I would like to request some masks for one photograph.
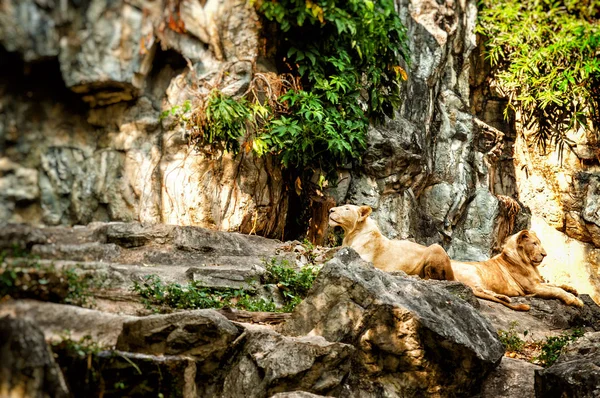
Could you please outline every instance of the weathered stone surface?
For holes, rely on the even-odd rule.
[[[225,379],[222,396],[233,398],[253,397],[265,398],[279,392],[298,390],[325,395],[339,394],[341,383],[350,371],[351,357],[355,348],[346,344],[330,342],[321,337],[311,336],[293,338],[283,336],[265,327],[248,326],[241,338],[245,339],[243,348]]]
[[[556,363],[548,368],[535,371],[535,389],[537,397],[564,397],[591,398],[600,396],[600,332],[586,334],[575,342],[565,347]]]
[[[16,224],[0,223],[0,249],[11,249],[16,246],[22,249],[31,249],[33,245],[39,244],[43,244],[47,242],[46,236],[38,229],[24,224]]]
[[[367,393],[376,396],[405,396],[409,394],[433,397],[438,394],[465,395],[477,393],[483,379],[498,363],[505,352],[490,324],[469,305],[441,289],[414,278],[392,276],[374,268],[350,249],[344,247],[321,271],[306,300],[294,309],[292,317],[282,327],[282,332],[296,336],[308,334],[324,336],[327,340],[354,344],[358,350],[353,362],[353,372],[344,390],[344,396],[360,396]]]
[[[172,242],[172,236],[175,226],[160,224],[154,224],[146,225],[139,223],[133,222],[131,223],[109,223],[97,229],[96,233],[101,240],[105,240],[106,243],[113,243],[122,247],[131,248],[142,246],[148,243],[153,244],[164,244]]]
[[[32,247],[31,253],[43,259],[59,259],[75,261],[109,261],[117,258],[120,254],[120,247],[114,244],[86,243],[80,244],[58,244],[36,245]]]
[[[124,1],[109,2],[93,0],[87,7],[78,9],[81,14],[77,19],[72,35],[62,38],[59,60],[66,85],[78,93],[84,94],[83,99],[95,105],[104,105],[136,98],[143,85],[143,79],[150,69],[154,52],[149,49],[140,51],[140,44],[144,35],[152,34],[152,20],[145,18],[142,10]]]
[[[535,398],[534,383],[534,375],[536,370],[542,370],[540,366],[532,364],[526,361],[503,357],[500,364],[486,379],[483,384],[480,396],[482,398]]]
[[[0,397],[66,397],[70,396],[64,380],[59,368],[55,362],[51,352],[44,339],[43,333],[30,321],[3,316],[0,320]]]
[[[238,234],[224,233],[201,228],[187,227],[177,227],[174,233],[173,243],[180,250],[204,253],[214,255],[237,256],[258,256],[270,254],[280,245],[277,241],[270,240],[257,236],[246,236]]]
[[[123,323],[123,330],[117,342],[116,348],[120,350],[155,355],[183,355],[190,356],[200,361],[199,369],[202,373],[209,374],[219,368],[220,360],[233,342],[241,333],[239,329],[222,315],[213,310],[195,310],[166,315],[154,315]]]
[[[562,331],[577,328],[583,328],[587,330],[600,331],[600,307],[587,295],[580,295],[580,299],[585,303],[583,308],[568,306],[557,300],[553,300],[533,298],[513,298],[513,302],[526,303],[531,306],[530,311],[523,312],[513,311],[502,305],[485,300],[479,300],[479,310],[492,324],[497,329],[508,330],[513,329],[521,335],[523,339],[533,341],[543,340],[547,337],[558,334]]]
[[[288,392],[278,393],[270,397],[271,398],[316,398],[325,397],[323,396],[310,393],[302,391],[297,391],[293,392]]]
[[[241,268],[238,266],[215,266],[193,267],[187,270],[188,278],[200,286],[223,288],[228,288],[252,290],[256,290],[261,281],[261,277],[265,274],[266,270],[262,267],[255,265],[248,267]]]
[[[0,42],[9,51],[17,51],[22,53],[25,60],[32,61],[47,57],[57,56],[59,52],[59,36],[56,30],[57,26],[60,21],[61,7],[46,7],[40,6],[44,3],[34,0],[9,0],[2,3],[3,8],[0,14]]]
[[[0,306],[0,316],[8,315],[35,323],[44,333],[46,339],[59,340],[63,337],[66,330],[68,330],[71,338],[77,341],[88,334],[102,347],[114,347],[122,330],[122,326],[125,321],[133,321],[136,317],[124,315],[118,315],[74,306],[30,300],[4,301]]]

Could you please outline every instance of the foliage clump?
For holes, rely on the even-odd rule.
[[[155,306],[179,309],[197,309],[230,307],[252,311],[268,311],[273,312],[276,308],[274,303],[261,298],[256,297],[253,293],[243,289],[222,288],[218,289],[202,286],[196,283],[192,283],[187,285],[182,285],[178,283],[165,283],[155,274],[145,276],[141,282],[135,281],[132,290],[143,298],[148,308]]]
[[[288,260],[279,260],[274,258],[266,265],[267,271],[265,278],[265,283],[276,284],[283,296],[285,304],[282,312],[291,312],[295,306],[301,302],[306,297],[318,274],[318,269],[312,265],[308,265],[298,270],[290,266]]]
[[[572,143],[566,135],[567,130],[582,127],[590,131],[599,126],[600,118],[600,25],[598,21],[600,14],[600,2],[593,0],[482,0],[480,4],[478,32],[488,39],[486,44],[487,56],[493,67],[494,77],[500,92],[509,99],[509,107],[521,113],[527,129],[532,131],[533,138],[544,151],[549,143],[555,145],[560,157],[564,148],[571,148]]]
[[[517,322],[513,321],[510,325],[509,330],[504,330],[500,329],[497,331],[499,339],[504,346],[506,351],[513,352],[521,352],[521,351],[525,345],[525,341],[522,340],[516,330]]]
[[[288,0],[272,1],[258,0],[253,3],[260,14],[277,28],[277,59],[280,74],[256,73],[244,98],[234,99],[214,89],[206,99],[198,98],[194,105],[189,104],[166,111],[163,116],[176,115],[189,133],[190,141],[200,150],[223,149],[236,153],[241,150],[273,155],[287,168],[306,181],[317,171],[322,177],[318,182],[336,181],[336,167],[360,158],[366,144],[366,136],[369,120],[383,120],[384,116],[392,116],[394,108],[400,104],[400,83],[408,77],[399,62],[408,60],[406,32],[395,9],[393,0],[351,0],[340,2],[329,0]]]
[[[576,329],[572,332],[558,336],[548,337],[545,342],[541,346],[541,354],[536,358],[542,366],[547,367],[555,363],[563,349],[567,344],[576,340],[584,334],[583,330],[579,329]]]
[[[531,341],[527,342],[521,339],[516,329],[518,322],[512,321],[508,330],[499,329],[497,332],[500,340],[504,346],[508,356],[513,358],[517,357],[542,366],[548,367],[554,364],[567,344],[576,340],[584,334],[583,329],[576,329],[558,336],[554,336],[548,337],[544,340]],[[527,336],[528,332],[526,329],[522,335]]]
[[[291,312],[295,306],[305,298],[318,272],[314,266],[310,265],[298,269],[292,268],[286,260],[279,261],[275,259],[268,263],[264,283],[277,285],[283,297],[284,303],[283,307],[278,308],[273,300],[268,300],[258,296],[256,292],[243,289],[205,287],[195,283],[191,283],[185,286],[177,283],[165,283],[156,275],[147,275],[140,281],[135,281],[132,290],[141,296],[147,308],[159,311],[171,308],[178,309],[197,309],[230,307],[250,311],[277,312]]]

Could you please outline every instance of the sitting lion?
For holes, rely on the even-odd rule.
[[[515,310],[526,311],[531,307],[526,304],[510,304],[511,300],[509,297],[526,296],[545,298],[558,298],[568,305],[582,307],[583,303],[577,296],[577,291],[571,287],[564,285],[558,286],[550,284],[544,282],[537,268],[546,255],[546,253],[534,231],[523,230],[509,237],[506,242],[501,253],[486,261],[480,262],[465,262],[451,261],[455,279],[471,287],[475,296],[497,302]]]
[[[436,244],[426,247],[408,240],[391,240],[382,235],[374,220],[369,217],[372,211],[371,207],[367,206],[344,205],[330,209],[329,214],[329,226],[341,226],[345,233],[342,245],[351,247],[366,261],[372,262],[375,267],[387,272],[396,271],[403,271],[410,275],[417,275],[425,279],[454,280],[453,274],[448,255],[442,247]]]

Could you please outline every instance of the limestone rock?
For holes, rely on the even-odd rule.
[[[220,362],[231,344],[242,333],[237,327],[223,316],[213,310],[195,310],[166,315],[154,315],[123,323],[123,330],[117,342],[116,348],[125,351],[155,355],[185,355],[190,356],[202,362],[199,371],[209,374],[219,368]]]
[[[437,394],[464,395],[477,393],[484,377],[499,363],[504,351],[491,325],[471,306],[441,289],[414,278],[393,276],[376,269],[364,261],[351,249],[343,248],[321,271],[307,298],[294,311],[291,318],[281,327],[284,333],[298,336],[307,334],[324,336],[327,340],[354,344],[358,350],[353,360],[353,372],[345,387],[343,396],[360,396],[367,393],[376,396],[405,396],[409,394],[433,397]]]
[[[600,332],[586,334],[577,341],[566,346],[555,364],[543,370],[535,370],[535,389],[537,397],[565,397],[591,398],[600,396]]]
[[[0,249],[11,249],[15,246],[22,249],[31,249],[32,246],[38,244],[43,244],[47,242],[46,236],[38,229],[24,224],[16,224],[0,223]]]
[[[326,341],[323,337],[309,336],[292,338],[283,336],[265,327],[252,326],[247,328],[241,338],[245,339],[242,351],[238,354],[235,362],[225,378],[222,397],[241,398],[248,397],[265,398],[279,392],[299,390],[324,395],[339,394],[340,385],[349,372],[354,348],[350,345]]]
[[[502,305],[485,300],[479,300],[479,310],[492,324],[497,329],[508,330],[512,328],[519,333],[526,333],[525,340],[542,340],[549,336],[555,335],[561,331],[577,328],[583,328],[587,330],[600,331],[600,307],[587,295],[579,295],[584,303],[584,308],[568,306],[556,299],[522,298],[513,298],[513,302],[526,303],[531,306],[531,310],[524,312],[513,311]]]
[[[500,364],[486,379],[483,384],[480,396],[482,398],[535,398],[534,383],[534,375],[536,370],[542,370],[540,366],[532,364],[526,361],[503,357]]]
[[[8,51],[20,51],[26,61],[35,61],[47,57],[57,56],[59,52],[59,36],[56,28],[60,21],[60,12],[59,7],[54,8],[54,0],[51,7],[42,7],[37,0],[10,0],[3,2],[3,9],[0,15],[0,41]]]
[[[102,244],[94,242],[95,243],[71,244],[59,244],[35,245],[32,249],[31,253],[44,259],[59,259],[77,261],[109,261],[119,256],[120,252],[119,246],[112,244]]]
[[[293,392],[286,392],[278,393],[270,397],[271,398],[320,398],[325,396],[310,393],[302,391],[295,391]]]
[[[68,330],[72,339],[77,341],[88,335],[102,347],[114,347],[121,332],[123,323],[127,321],[135,320],[136,317],[109,313],[67,305],[31,300],[13,300],[0,303],[0,317],[7,315],[34,323],[43,331],[46,338],[54,341],[61,340],[64,336],[64,331]]]
[[[51,352],[44,339],[44,335],[31,321],[3,316],[0,320],[0,396],[7,397],[39,397],[48,396],[61,398],[70,396],[64,380],[59,368],[55,362]]]
[[[242,256],[248,256],[252,255],[257,256],[271,254],[278,245],[277,241],[270,240],[255,236],[247,236],[236,234],[218,232],[200,228],[190,227],[177,227],[174,233],[173,243],[178,249],[186,251],[205,253],[213,255]]]

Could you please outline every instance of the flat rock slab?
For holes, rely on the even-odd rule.
[[[0,303],[0,316],[9,315],[34,322],[44,333],[46,339],[59,340],[64,337],[65,331],[69,331],[70,338],[77,341],[87,334],[102,347],[114,347],[122,330],[123,323],[137,319],[133,316],[119,315],[68,305],[43,302],[32,300],[12,300]]]
[[[241,268],[233,266],[216,266],[194,267],[189,268],[186,273],[188,278],[200,286],[223,288],[228,288],[254,290],[261,284],[261,278],[266,272],[265,268],[256,265],[252,265]]]
[[[36,245],[32,247],[31,253],[43,259],[49,259],[66,260],[86,262],[87,261],[111,261],[116,259],[120,256],[121,248],[114,244],[104,244],[96,242],[91,243],[71,244],[58,244]]]
[[[505,351],[490,323],[470,305],[441,288],[414,278],[394,276],[379,270],[362,260],[352,249],[343,248],[321,271],[307,297],[294,311],[291,318],[282,325],[281,332],[295,336],[320,335],[331,341],[353,344],[357,349],[353,362],[353,371],[342,395],[351,397],[367,396],[378,391],[385,396],[440,396],[469,396],[479,392],[482,380],[498,365]]]
[[[512,328],[521,334],[523,339],[534,341],[543,340],[547,337],[560,334],[564,331],[575,328],[584,328],[595,331],[600,331],[600,307],[587,295],[583,294],[579,296],[585,304],[583,308],[568,306],[558,300],[552,299],[528,298],[517,298],[512,301],[526,303],[531,306],[531,311],[514,311],[498,303],[494,303],[487,300],[479,300],[479,310],[492,324],[497,329],[508,330]],[[522,335],[526,330],[527,336]]]

